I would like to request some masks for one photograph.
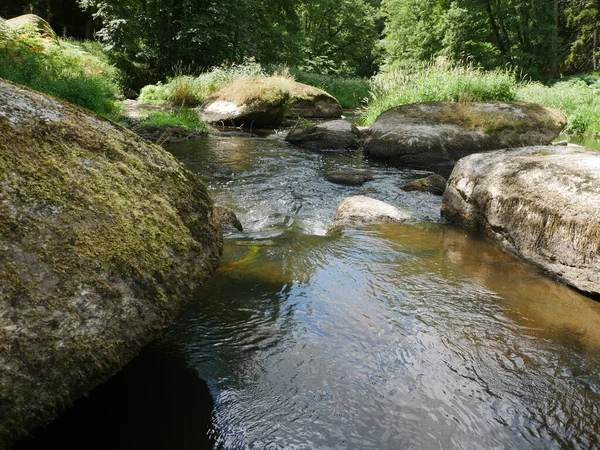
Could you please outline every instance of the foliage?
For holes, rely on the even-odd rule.
[[[513,100],[517,98],[515,74],[505,71],[486,71],[470,66],[462,66],[454,65],[442,59],[413,71],[398,71],[382,73],[372,78],[371,83],[373,100],[369,104],[367,111],[363,114],[362,121],[367,125],[371,125],[380,114],[396,106],[413,103],[431,101],[460,101]]]
[[[116,99],[120,92],[118,71],[108,63],[107,58],[98,51],[98,46],[91,43],[82,44],[69,40],[60,40],[58,45],[51,41],[43,39],[32,29],[23,29],[15,30],[9,27],[0,18],[0,77],[58,97],[103,115],[111,116],[118,108]]]

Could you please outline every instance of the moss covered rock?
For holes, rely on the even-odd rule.
[[[390,110],[380,115],[368,132],[365,141],[365,153],[372,156],[384,158],[398,165],[448,173],[459,159],[474,153],[507,148],[550,144],[560,133],[566,124],[566,117],[559,111],[548,107],[530,103],[506,102],[478,102],[474,103],[440,102],[428,102],[401,106]]]
[[[443,199],[442,214],[449,220],[480,228],[506,248],[532,262],[568,284],[593,295],[600,295],[600,153],[577,146],[540,146],[471,155],[459,161],[449,178]]]
[[[73,401],[115,373],[146,344],[156,337],[218,265],[222,248],[222,234],[208,193],[201,181],[164,150],[123,129],[64,102],[0,80],[0,449],[37,426],[45,423]]]
[[[284,118],[286,107],[289,97],[289,79],[282,77],[248,77],[239,79],[225,86],[210,97],[203,105],[200,111],[201,119],[206,122],[216,125],[243,127],[249,128],[270,127],[275,127],[281,124]]]
[[[341,117],[342,113],[342,109],[338,101],[332,96],[326,92],[318,88],[297,82],[290,82],[290,96],[286,115],[294,117],[315,118],[325,118],[336,119]]]

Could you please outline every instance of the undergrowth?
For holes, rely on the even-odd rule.
[[[161,127],[175,127],[198,131],[208,131],[209,127],[198,117],[197,113],[190,109],[184,107],[182,108],[176,108],[170,111],[162,112],[150,112],[146,115],[141,117],[139,123],[140,126]]]
[[[4,20],[0,18],[0,77],[45,93],[58,97],[107,117],[112,117],[119,109],[116,99],[120,95],[119,72],[112,66],[97,44],[91,43],[81,43],[71,40],[60,39],[56,41],[41,38],[34,28],[26,26],[15,29],[8,26]]]

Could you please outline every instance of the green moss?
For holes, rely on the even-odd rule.
[[[30,118],[14,128],[0,115],[0,294],[3,300],[0,317],[0,337],[7,328],[4,322],[9,317],[15,327],[0,344],[0,384],[12,383],[10,392],[0,391],[0,400],[13,425],[0,429],[0,448],[6,439],[47,420],[59,409],[116,371],[163,328],[219,262],[221,243],[218,227],[211,220],[213,204],[202,182],[160,147],[150,144],[132,133],[62,102],[63,120],[56,122]],[[109,314],[110,321],[101,323],[102,332],[93,331],[94,320],[106,320],[97,311]],[[22,382],[23,373],[32,379],[32,385]]]

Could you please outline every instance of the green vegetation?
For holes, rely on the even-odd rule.
[[[380,114],[396,106],[418,102],[435,101],[485,101],[489,100],[510,101],[522,101],[536,103],[557,108],[567,115],[568,119],[566,133],[573,135],[591,135],[600,136],[600,79],[598,74],[590,74],[558,80],[544,84],[538,81],[519,81],[513,72],[496,70],[487,71],[470,66],[459,66],[451,64],[444,60],[423,66],[420,70],[385,72],[374,77],[371,81],[373,99],[361,119],[365,125],[371,125]]]
[[[200,119],[197,113],[187,108],[177,108],[166,112],[150,112],[146,115],[141,117],[139,122],[139,126],[146,127],[174,127],[187,129],[201,132],[208,131],[208,126],[202,121]]]
[[[8,26],[4,20],[0,18],[0,77],[58,97],[106,116],[114,114],[118,109],[116,99],[120,92],[119,81],[119,73],[109,62],[99,45],[90,42],[82,43],[65,39],[54,40],[42,38],[33,27],[25,26],[15,29]]]
[[[474,101],[497,100],[511,101],[517,99],[516,86],[516,81],[513,73],[502,71],[483,71],[472,66],[462,67],[451,64],[444,60],[439,61],[424,66],[419,70],[407,72],[396,71],[383,73],[376,76],[371,80],[373,100],[364,114],[362,120],[365,124],[370,125],[381,113],[396,106],[413,103],[429,101]]]
[[[371,97],[371,90],[370,83],[365,78],[351,77],[347,77],[336,75],[319,74],[294,70],[289,71],[298,82],[317,87],[325,91],[337,99],[340,104],[343,108],[356,108],[368,102]]]

